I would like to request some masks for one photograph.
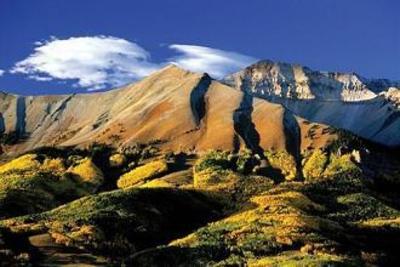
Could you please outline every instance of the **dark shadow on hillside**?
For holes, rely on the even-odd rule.
[[[3,134],[5,131],[5,123],[4,118],[2,113],[0,113],[0,134]]]
[[[17,98],[16,113],[16,117],[17,115],[15,129],[16,133],[20,136],[24,136],[26,131],[26,106],[25,97],[20,96]]]
[[[23,223],[30,223],[42,220],[51,221],[57,221],[66,225],[74,224],[79,225],[91,224],[102,231],[104,240],[88,240],[83,247],[94,254],[103,255],[116,260],[123,258],[127,255],[153,247],[167,244],[172,240],[182,237],[212,221],[220,219],[223,214],[223,205],[217,200],[205,193],[193,190],[189,190],[166,188],[132,188],[112,191],[87,198],[82,198],[80,208],[68,204],[49,214],[40,214],[28,216]],[[27,237],[46,233],[47,229],[39,233],[33,229],[17,235],[13,238],[21,238],[25,241]],[[58,248],[59,252],[69,252],[71,248]],[[71,228],[65,227],[64,230],[67,237]],[[79,243],[72,245],[79,248]],[[122,236],[125,242],[119,241]],[[86,205],[92,205],[89,209]],[[93,246],[94,242],[98,244]]]
[[[246,147],[250,149],[253,153],[258,155],[260,158],[265,159],[264,152],[263,148],[260,145],[260,136],[256,129],[255,125],[252,120],[253,104],[253,96],[249,94],[244,92],[242,100],[238,108],[234,111],[233,115],[234,129],[237,136],[240,136],[245,143]],[[235,151],[239,151],[239,147],[236,146],[240,143],[237,140],[236,143]]]
[[[285,143],[286,151],[291,155],[292,155],[296,162],[296,176],[298,179],[302,179],[302,168],[301,159],[302,161],[301,154],[301,133],[300,128],[296,119],[293,113],[286,109],[285,108],[283,119],[284,123],[284,131],[286,138],[285,137],[286,145]]]
[[[212,81],[211,78],[206,74],[205,73],[196,86],[191,92],[190,97],[190,102],[191,110],[196,124],[198,127],[206,112],[206,108],[205,95]]]

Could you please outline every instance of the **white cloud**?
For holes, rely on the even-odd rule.
[[[190,45],[174,44],[169,46],[169,48],[174,50],[181,54],[170,59],[171,62],[183,68],[196,72],[206,72],[216,78],[221,78],[230,73],[232,73],[249,65],[258,60],[254,58],[233,52],[231,52],[202,46]]]
[[[5,71],[1,69],[0,70],[0,76],[4,75]]]
[[[41,76],[35,75],[31,75],[27,77],[30,79],[32,79],[38,81],[52,81],[53,79],[54,78]]]
[[[63,80],[68,79],[76,80],[75,86],[87,88],[93,90],[106,88],[108,86],[118,86],[142,78],[158,68],[158,65],[149,62],[149,53],[137,44],[119,38],[104,36],[95,36],[91,37],[73,37],[61,40],[53,38],[45,42],[35,42],[36,47],[33,53],[25,59],[15,64],[11,71],[13,73],[20,73],[27,74],[28,78],[40,81],[48,81],[54,79],[59,79]]]
[[[58,39],[53,37],[46,41],[35,42],[35,48],[32,54],[25,59],[16,63],[10,72],[26,74],[28,79],[39,81],[66,80],[72,80],[74,86],[85,88],[89,90],[95,90],[119,86],[142,78],[169,63],[173,63],[185,69],[196,72],[206,72],[216,78],[221,78],[227,74],[252,64],[256,59],[248,56],[203,46],[172,44],[168,48],[174,51],[174,55],[169,59],[159,63],[150,61],[150,53],[137,44],[120,38],[105,36],[89,36],[87,37],[73,37],[66,39]],[[5,72],[0,70],[0,76]]]

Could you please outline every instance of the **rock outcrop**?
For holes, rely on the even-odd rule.
[[[400,82],[392,82],[384,79],[376,80],[370,80],[353,73],[324,72],[314,71],[306,67],[294,64],[280,63],[264,60],[250,66],[239,72],[226,77],[223,82],[237,89],[282,105],[297,115],[312,121],[318,122],[345,129],[370,140],[390,146],[400,146],[400,113],[398,109],[399,97],[398,89],[393,87],[400,87]]]

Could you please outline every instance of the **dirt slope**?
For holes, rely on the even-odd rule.
[[[19,96],[2,94],[0,104],[0,130],[5,133],[16,133],[21,138],[17,145],[2,147],[6,153],[19,152],[42,146],[55,145],[67,146],[72,145],[85,146],[93,142],[112,143],[118,146],[127,146],[136,142],[146,143],[159,139],[161,148],[166,150],[203,151],[211,148],[235,150],[246,147],[253,149],[284,149],[293,143],[300,149],[323,146],[335,136],[324,130],[309,137],[310,126],[302,119],[294,116],[280,105],[271,103],[248,95],[211,79],[207,74],[198,74],[185,71],[175,66],[170,65],[139,82],[122,88],[100,93],[54,96]],[[318,125],[318,129],[328,129],[323,125]]]

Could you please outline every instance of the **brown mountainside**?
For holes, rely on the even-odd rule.
[[[94,142],[109,143],[120,146],[126,146],[136,143],[146,143],[158,140],[162,149],[177,151],[202,151],[210,149],[222,149],[235,150],[246,147],[256,151],[260,149],[270,149],[283,150],[290,146],[302,149],[323,146],[334,137],[325,125],[310,123],[303,119],[295,116],[283,107],[249,95],[213,80],[206,74],[191,73],[170,65],[139,82],[122,88],[100,93],[51,96],[19,96],[2,93],[0,103],[0,129],[4,133],[12,133],[24,137],[15,145],[2,147],[6,153],[21,152],[37,147],[53,145],[68,146],[73,145],[84,146]]]

